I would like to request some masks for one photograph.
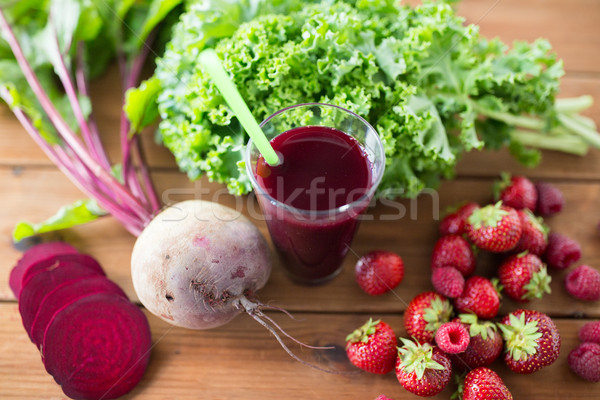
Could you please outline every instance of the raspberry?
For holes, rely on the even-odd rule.
[[[435,341],[439,348],[446,353],[451,354],[455,354],[463,352],[466,350],[470,342],[470,336],[468,331],[462,323],[458,322],[449,322],[441,325],[435,335]]]
[[[548,239],[548,243],[544,257],[549,266],[560,269],[566,269],[581,258],[581,247],[576,241],[566,236],[556,233],[550,233]]]
[[[573,372],[585,380],[593,382],[600,382],[600,344],[587,342],[581,344],[570,352],[568,356],[568,365]]]
[[[535,185],[538,195],[536,211],[537,214],[544,216],[548,216],[560,212],[563,208],[565,201],[562,192],[555,186],[549,183],[544,182],[540,182]]]
[[[379,395],[376,399],[375,397],[375,400],[392,400],[392,399],[382,394],[383,395]]]
[[[463,292],[464,288],[465,280],[460,271],[453,267],[448,266],[448,267],[435,268],[432,273],[432,283],[436,291],[441,294],[450,298],[454,298],[459,296]]]
[[[362,257],[358,261],[355,267],[355,274],[356,280],[360,287],[369,295],[381,295],[393,289],[403,280],[404,274],[404,266],[402,258],[395,253],[384,251],[373,251]]]
[[[579,339],[583,342],[592,342],[600,344],[600,321],[595,321],[593,322],[589,322],[582,326],[579,331]]]
[[[574,297],[581,300],[592,301],[600,300],[600,272],[597,270],[586,265],[581,265],[569,272],[565,279],[565,285],[568,292]]]

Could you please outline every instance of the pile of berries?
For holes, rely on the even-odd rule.
[[[487,367],[502,355],[507,366],[516,373],[530,374],[553,363],[558,357],[562,340],[552,319],[539,311],[519,309],[503,317],[500,322],[494,322],[500,307],[500,292],[519,302],[526,302],[549,293],[551,279],[546,266],[556,269],[567,269],[581,258],[580,245],[569,237],[548,230],[542,218],[555,214],[563,209],[564,195],[554,186],[547,183],[533,183],[525,177],[503,175],[502,180],[495,185],[495,203],[482,206],[475,203],[467,203],[445,217],[439,225],[440,237],[434,246],[431,262],[433,291],[418,294],[408,305],[404,315],[404,327],[410,339],[400,338],[399,344],[391,327],[383,321],[370,321],[346,338],[346,350],[351,363],[371,373],[385,374],[395,369],[396,376],[405,389],[420,396],[434,396],[448,385],[453,371],[461,374],[468,373],[459,385],[459,398],[464,400],[483,399],[512,399],[512,395],[497,374]],[[359,260],[356,269],[356,279],[362,289],[372,295],[383,294],[398,285],[404,276],[404,266],[400,256],[387,252],[373,252]],[[569,363],[574,372],[589,380],[600,380],[600,324],[594,327],[597,342],[586,340],[570,354]],[[600,272],[586,265],[581,265],[568,273],[564,283],[569,294],[581,300],[600,300]],[[486,251],[504,256],[493,279],[475,275],[476,253]],[[591,360],[595,361],[596,371],[580,370]]]

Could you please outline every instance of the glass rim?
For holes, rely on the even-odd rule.
[[[339,214],[349,211],[363,203],[370,201],[382,178],[385,168],[385,163],[386,159],[382,141],[376,129],[367,121],[359,115],[343,107],[327,103],[313,102],[308,103],[302,103],[286,107],[277,111],[268,117],[259,124],[261,128],[273,118],[289,110],[304,107],[317,106],[335,108],[350,115],[359,120],[371,131],[377,136],[376,144],[381,155],[383,167],[378,170],[376,175],[372,175],[371,184],[368,190],[356,200],[338,207],[324,210],[310,210],[297,208],[284,203],[276,199],[260,186],[255,178],[251,163],[251,151],[253,144],[251,137],[248,141],[244,150],[244,159],[247,174],[255,191],[259,190],[267,199],[271,204],[279,206],[295,214],[315,216],[330,216],[332,213]]]

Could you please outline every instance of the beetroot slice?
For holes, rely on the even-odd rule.
[[[151,334],[146,316],[137,306],[120,296],[102,293],[84,297],[72,303],[57,313],[45,332],[42,349],[42,356],[46,369],[62,387],[67,396],[78,399],[114,399],[131,391],[141,379],[145,371],[149,360],[151,345]]]
[[[20,293],[19,306],[19,310],[25,330],[30,333],[31,325],[42,300],[47,294],[58,286],[84,277],[103,276],[97,269],[76,260],[65,260],[66,256],[60,256],[53,259],[44,260],[38,263],[29,269],[25,276],[25,283]],[[31,276],[26,275],[36,268],[35,274]],[[69,257],[76,256],[83,256],[78,254],[76,255],[69,255]]]
[[[105,275],[104,271],[98,262],[89,255],[77,253],[78,254],[63,254],[42,260],[30,266],[25,272],[22,279],[22,285],[21,292],[31,278],[39,272],[45,271],[49,269],[54,269],[60,267],[60,262],[74,262],[90,269],[93,269],[97,271],[99,275]]]
[[[22,285],[22,280],[23,276],[29,267],[40,261],[62,254],[76,254],[77,250],[72,246],[64,242],[48,242],[36,245],[27,250],[11,271],[9,279],[9,285],[15,296],[18,300]]]
[[[34,344],[40,347],[42,344],[45,330],[57,312],[79,299],[83,297],[99,293],[109,293],[117,295],[127,299],[126,295],[120,287],[105,277],[103,276],[93,276],[79,279],[75,281],[69,281],[55,288],[45,295],[40,304],[37,312],[30,327],[30,336]]]

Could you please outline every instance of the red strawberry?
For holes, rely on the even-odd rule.
[[[402,258],[395,253],[384,251],[373,251],[362,257],[358,261],[355,267],[355,276],[358,284],[368,295],[381,295],[393,289],[403,280],[404,274],[404,266]]]
[[[427,343],[423,344],[402,338],[403,346],[398,349],[398,355],[396,363],[396,376],[401,385],[407,390],[419,396],[426,397],[434,396],[439,393],[446,387],[450,380],[451,374],[451,362],[447,355],[443,353],[440,349]]]
[[[465,288],[462,294],[458,297],[454,299],[454,304],[458,311],[462,313],[474,313],[479,317],[485,319],[489,319],[493,318],[497,315],[500,305],[499,289],[497,289],[494,283],[486,278],[479,276],[471,276],[465,283]]]
[[[453,311],[450,302],[443,296],[434,292],[424,292],[412,299],[407,308],[404,314],[404,325],[408,335],[423,343],[433,341],[435,332],[441,324],[449,321]]]
[[[438,347],[447,354],[455,354],[464,352],[470,343],[470,336],[468,331],[465,326],[459,322],[448,322],[443,324],[442,324],[435,334],[435,341]]]
[[[538,199],[536,209],[536,213],[543,216],[548,216],[560,212],[564,205],[565,201],[562,192],[555,186],[549,183],[539,182],[535,184],[538,196]]]
[[[444,217],[440,223],[439,228],[439,232],[442,237],[449,234],[454,234],[461,235],[465,232],[464,228],[465,222],[473,210],[480,206],[476,203],[471,202],[463,205],[455,211],[449,213]]]
[[[514,250],[514,251],[519,253],[525,251],[540,256],[544,253],[548,244],[548,235],[549,231],[548,227],[544,225],[541,217],[536,217],[530,210],[526,209],[517,211],[521,222],[522,230],[521,236]]]
[[[520,238],[522,229],[520,219],[515,209],[502,205],[501,201],[494,205],[490,205],[474,210],[467,220],[466,227],[466,231],[470,240],[479,248],[493,252],[504,252],[512,250],[516,245]]]
[[[458,297],[464,291],[465,280],[460,271],[453,267],[445,267],[435,268],[432,273],[432,284],[436,291],[441,294],[450,298]]]
[[[514,300],[525,302],[535,298],[539,299],[546,293],[551,293],[550,284],[551,278],[547,273],[546,267],[538,256],[525,252],[510,257],[503,262],[498,270],[498,277],[505,293]]]
[[[503,339],[494,322],[490,321],[478,321],[476,314],[462,314],[453,321],[459,321],[469,330],[470,340],[468,347],[464,352],[450,357],[454,368],[459,371],[463,371],[489,365],[499,357],[503,349]]]
[[[584,342],[570,352],[568,356],[568,365],[573,372],[585,380],[592,382],[600,382],[600,345],[592,342]]]
[[[567,290],[570,295],[578,299],[586,301],[595,301],[600,300],[600,271],[597,270],[586,265],[581,265],[567,273],[565,280],[565,285]]]
[[[473,370],[468,373],[465,378],[462,387],[459,391],[462,391],[462,400],[511,400],[513,399],[512,395],[502,380],[497,373],[490,369],[485,367],[481,367]]]
[[[371,373],[380,374],[385,374],[391,371],[394,367],[397,355],[397,339],[391,327],[386,323],[380,320],[374,321],[371,318],[367,323],[346,337],[346,349],[347,355],[351,363],[357,367]]]
[[[583,342],[592,342],[600,344],[600,321],[592,321],[594,322],[589,322],[582,326],[579,331],[579,339]]]
[[[447,235],[438,239],[433,250],[431,264],[432,269],[443,267],[452,266],[458,270],[466,277],[472,274],[475,268],[475,257],[469,243],[462,237],[458,235]]]
[[[536,187],[530,180],[523,176],[515,176],[511,177],[509,173],[501,173],[501,181],[496,182],[493,189],[494,195],[496,201],[500,200],[507,206],[517,209],[528,209],[532,211],[536,210],[538,198]]]
[[[505,341],[506,349],[504,358],[505,362],[512,371],[523,374],[529,374],[537,371],[553,363],[558,357],[560,351],[561,339],[555,323],[546,315],[537,311],[519,309],[505,316],[499,325]]]
[[[553,232],[548,235],[548,245],[544,256],[545,260],[549,266],[559,269],[566,269],[581,258],[581,247],[576,241],[564,235]]]

